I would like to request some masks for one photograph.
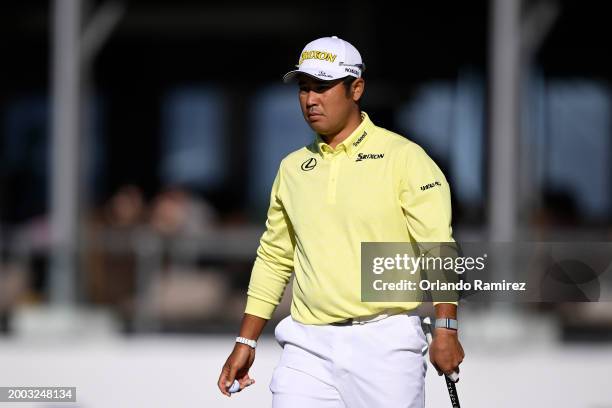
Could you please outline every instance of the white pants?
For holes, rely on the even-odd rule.
[[[424,382],[427,366],[424,356],[427,349],[427,343],[421,327],[419,317],[400,314],[379,321],[357,325],[344,326],[322,325],[306,325],[296,322],[289,316],[281,321],[275,329],[276,339],[283,348],[281,359],[273,374],[270,386],[273,396],[272,408],[423,408],[425,396]]]

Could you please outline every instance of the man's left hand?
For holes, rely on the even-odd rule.
[[[456,330],[441,328],[436,328],[429,351],[430,359],[431,362],[438,372],[438,375],[449,374],[454,371],[459,373],[459,364],[463,361],[465,354],[463,349],[458,339],[458,335]]]

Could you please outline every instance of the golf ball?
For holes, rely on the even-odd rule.
[[[240,389],[240,385],[238,381],[239,380],[234,380],[233,384],[230,387],[228,391],[231,393],[235,393],[239,391]]]

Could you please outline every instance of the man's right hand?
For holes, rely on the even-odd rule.
[[[224,395],[231,396],[229,389],[236,378],[240,382],[240,391],[256,381],[248,376],[248,371],[254,362],[255,356],[255,350],[248,345],[236,342],[232,352],[223,366],[218,382],[218,386],[220,390]],[[262,332],[268,320],[257,316],[245,313],[242,320],[239,336],[249,339],[257,340]]]
[[[218,382],[218,386],[221,392],[226,396],[231,397],[231,393],[229,393],[229,388],[236,378],[239,381],[241,390],[255,382],[255,380],[249,377],[248,372],[254,361],[255,357],[255,350],[249,346],[241,343],[236,343],[232,352],[226,361],[222,369]]]

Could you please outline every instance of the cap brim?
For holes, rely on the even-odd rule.
[[[287,73],[283,76],[283,83],[289,83],[296,79],[300,74],[306,75],[320,81],[332,81],[345,77],[343,76],[332,77],[330,76],[324,76],[330,74],[324,74],[322,75],[318,73],[322,71],[314,71],[303,69],[297,69],[299,70],[294,70]]]

